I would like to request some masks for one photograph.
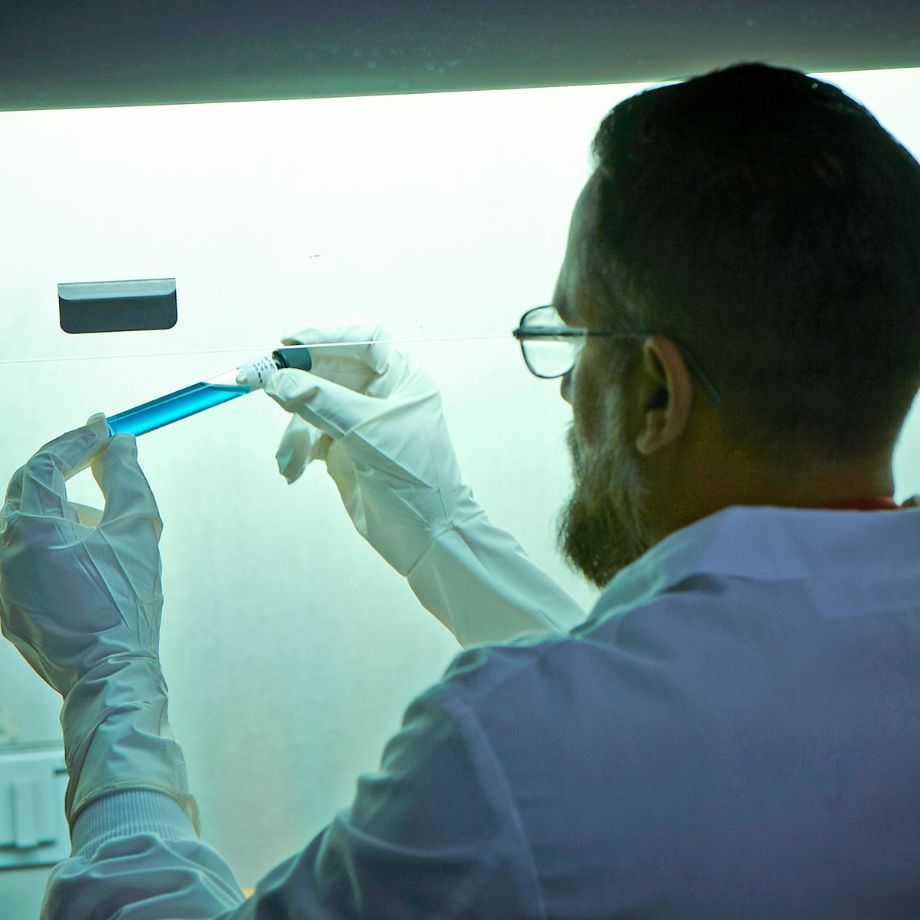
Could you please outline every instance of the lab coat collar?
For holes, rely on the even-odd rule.
[[[588,619],[593,620],[633,607],[669,590],[692,575],[711,575],[769,581],[806,579],[880,583],[887,578],[896,579],[910,573],[920,581],[920,496],[914,496],[900,507],[891,499],[858,499],[814,509],[768,506],[729,506],[671,534],[622,571],[605,587]],[[856,508],[899,509],[901,514],[867,513]]]

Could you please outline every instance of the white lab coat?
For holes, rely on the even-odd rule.
[[[43,916],[49,918],[406,918],[772,918],[812,920],[920,917],[920,511],[840,511],[734,506],[709,516],[667,537],[610,582],[587,620],[568,634],[518,638],[504,645],[471,647],[458,655],[442,681],[409,706],[401,732],[388,743],[379,772],[361,777],[354,803],[301,851],[269,873],[245,902],[230,868],[210,846],[197,840],[183,811],[170,798],[152,792],[117,792],[89,806],[76,823],[73,856],[53,870]]]

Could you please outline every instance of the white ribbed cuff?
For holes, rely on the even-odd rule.
[[[85,847],[95,848],[110,839],[144,833],[151,833],[168,840],[196,840],[195,830],[185,810],[171,797],[162,793],[145,790],[123,790],[104,795],[83,809],[75,822],[72,835],[72,856]]]

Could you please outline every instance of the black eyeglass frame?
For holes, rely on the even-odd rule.
[[[530,364],[524,345],[526,340],[544,338],[577,338],[582,340],[594,336],[602,336],[625,338],[645,339],[655,333],[618,333],[602,331],[593,331],[582,328],[563,325],[557,328],[527,328],[526,321],[528,316],[538,310],[552,308],[552,304],[531,308],[523,314],[516,329],[511,333],[519,342],[525,363],[533,375],[543,379],[555,379],[569,373],[571,369],[558,374],[548,375],[538,373]],[[704,372],[685,345],[678,340],[668,336],[678,348],[690,372],[697,380],[710,400],[718,407],[722,404],[723,398],[708,375]]]

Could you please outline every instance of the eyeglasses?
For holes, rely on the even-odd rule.
[[[518,339],[526,365],[535,376],[545,379],[551,379],[563,376],[571,371],[589,336],[605,336],[624,338],[646,339],[651,333],[619,333],[596,331],[566,325],[552,305],[535,307],[524,313],[517,328],[511,333]],[[686,346],[672,338],[684,359],[689,371],[697,380],[712,402],[717,406],[721,405],[723,398],[708,376],[701,369]]]

